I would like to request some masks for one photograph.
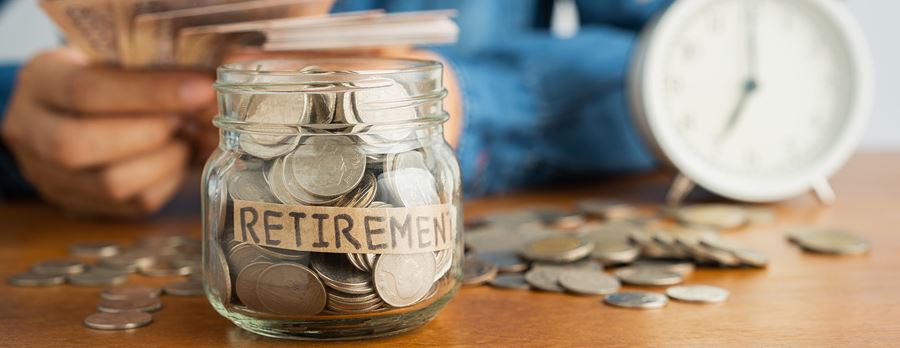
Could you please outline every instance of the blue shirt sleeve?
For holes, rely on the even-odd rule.
[[[10,198],[25,196],[33,194],[33,190],[21,174],[11,154],[8,150],[4,141],[0,141],[0,201]],[[2,124],[2,119],[5,115],[14,86],[19,65],[0,65],[0,124]]]

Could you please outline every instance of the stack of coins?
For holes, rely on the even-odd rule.
[[[97,312],[85,318],[84,325],[95,330],[128,330],[149,325],[153,320],[152,313],[162,308],[160,293],[175,296],[204,296],[203,283],[199,276],[202,269],[199,240],[185,235],[150,235],[142,238],[131,248],[109,242],[89,242],[73,244],[70,248],[70,257],[37,262],[26,272],[14,275],[8,280],[11,285],[26,287],[42,287],[67,283],[77,286],[100,287],[114,286],[101,291],[101,300],[97,307]],[[163,289],[141,285],[124,285],[132,272],[149,277],[189,276],[190,278],[166,284]]]
[[[244,153],[225,176],[223,191],[228,193],[229,208],[234,200],[292,205],[361,208],[414,207],[449,203],[449,186],[433,175],[453,154],[438,154],[426,144],[437,139],[417,137],[412,130],[395,127],[399,123],[414,120],[418,113],[411,107],[384,108],[386,104],[410,99],[406,89],[394,80],[380,78],[321,85],[316,93],[256,94],[239,101],[238,116],[252,126],[237,135],[237,146]],[[299,316],[323,314],[350,314],[373,313],[422,303],[438,293],[448,293],[453,284],[449,279],[454,257],[452,250],[411,254],[314,253],[294,251],[235,241],[231,220],[224,222],[218,251],[212,252],[214,271],[220,274],[208,276],[215,297],[227,305],[232,305],[249,312]],[[311,65],[300,71],[323,76],[342,72],[325,71]],[[293,126],[290,132],[281,130],[271,125]],[[391,127],[380,131],[380,123]]]
[[[138,273],[145,276],[154,277],[183,276],[199,274],[202,268],[200,258],[200,243],[197,239],[183,235],[155,235],[141,238],[133,247],[129,248],[110,242],[92,242],[80,243],[70,246],[70,258],[53,259],[38,262],[32,265],[28,271],[14,275],[9,278],[9,283],[16,286],[28,286],[32,287],[58,285],[67,283],[78,286],[100,287],[118,285],[127,282],[131,273]],[[198,279],[188,285],[197,287]]]
[[[774,221],[774,213],[768,209],[724,204],[703,204],[676,208],[640,207],[617,201],[588,200],[576,203],[574,213],[545,208],[525,209],[488,215],[476,221],[469,222],[465,240],[467,256],[463,268],[463,285],[470,286],[488,284],[496,288],[558,292],[579,295],[605,295],[605,303],[618,307],[651,309],[665,306],[669,298],[692,303],[712,303],[726,301],[728,290],[702,285],[675,285],[683,283],[696,267],[765,268],[769,261],[764,254],[725,238],[718,230],[737,228],[752,224],[766,224]],[[807,250],[821,253],[854,254],[868,251],[869,245],[862,238],[841,230],[817,228],[795,228],[788,232],[789,239]],[[669,287],[665,295],[653,292],[619,292],[621,283],[638,287]]]

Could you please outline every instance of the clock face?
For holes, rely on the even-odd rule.
[[[779,199],[805,191],[813,181],[831,174],[847,157],[855,145],[864,124],[868,94],[867,66],[862,40],[843,6],[832,0],[683,0],[675,3],[650,32],[646,48],[640,84],[645,121],[653,138],[664,154],[676,167],[703,186],[730,197],[754,201]]]

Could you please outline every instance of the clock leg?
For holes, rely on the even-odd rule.
[[[666,201],[669,206],[678,206],[693,189],[695,187],[695,183],[689,178],[682,173],[678,173],[675,177],[670,187],[666,197]]]
[[[829,205],[834,203],[836,199],[835,193],[826,178],[822,177],[813,181],[812,185],[812,189],[822,204]]]

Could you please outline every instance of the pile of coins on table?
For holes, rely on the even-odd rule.
[[[25,287],[44,287],[68,283],[75,286],[96,287],[110,287],[100,293],[100,301],[97,307],[98,312],[87,317],[84,322],[86,326],[100,330],[122,330],[144,326],[152,322],[152,313],[163,307],[159,295],[163,293],[174,296],[200,296],[204,294],[202,281],[199,277],[201,268],[200,241],[186,235],[154,235],[141,238],[132,249],[110,242],[92,242],[75,244],[70,247],[70,257],[37,262],[26,272],[13,275],[7,280],[11,285]],[[131,272],[150,277],[188,276],[190,278],[166,284],[163,289],[142,285],[127,285]]]
[[[724,238],[718,231],[774,221],[774,213],[765,208],[720,204],[702,204],[677,208],[638,207],[620,202],[597,200],[577,202],[574,213],[550,209],[527,209],[490,215],[472,223],[465,236],[467,255],[465,260],[463,286],[487,284],[497,288],[559,292],[582,295],[605,295],[605,303],[615,306],[633,308],[659,308],[668,304],[668,298],[695,303],[710,303],[726,301],[729,291],[717,287],[702,285],[680,285],[696,267],[763,268],[769,263],[765,255]],[[808,250],[837,254],[861,253],[868,250],[868,244],[862,239],[847,232],[832,229],[804,228],[788,231],[788,237]],[[636,291],[619,292],[622,283],[647,287],[671,286],[664,294]],[[603,272],[609,266],[612,274]]]
[[[352,91],[287,95],[257,94],[244,99],[238,109],[246,123],[257,124],[315,125],[328,128],[316,134],[295,135],[275,135],[246,131],[238,135],[238,145],[245,154],[225,177],[224,184],[229,199],[236,200],[293,205],[356,208],[412,207],[441,204],[446,182],[440,185],[433,172],[447,172],[436,162],[452,160],[452,153],[440,154],[427,144],[435,139],[419,139],[408,129],[346,134],[356,124],[373,124],[415,120],[416,111],[410,108],[382,109],[363,106],[368,102],[404,100],[410,98],[402,86],[388,79],[381,79],[372,89],[359,88],[362,82],[354,83]],[[219,299],[250,311],[251,315],[261,313],[296,316],[371,313],[419,304],[449,291],[453,284],[449,272],[453,263],[452,249],[412,254],[315,253],[294,251],[235,241],[231,221],[226,219],[221,236],[220,250],[212,254],[215,272],[221,275],[211,282]],[[307,67],[300,71],[323,73],[316,67]]]

